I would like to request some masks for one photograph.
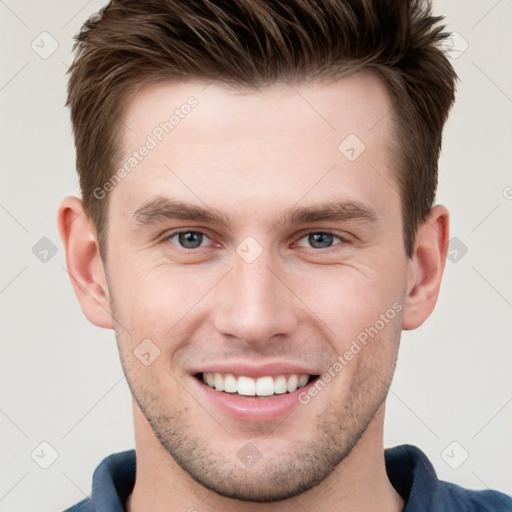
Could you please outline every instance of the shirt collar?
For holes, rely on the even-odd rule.
[[[411,445],[403,445],[384,450],[386,469],[390,482],[406,503],[403,512],[411,510],[423,510],[429,497],[433,494],[438,480],[434,468],[424,453],[419,449]],[[136,471],[136,454],[134,449],[122,452],[115,453],[105,458],[95,471],[93,477],[91,500],[97,510],[107,510],[113,512],[125,512],[125,501],[132,491],[135,483]]]

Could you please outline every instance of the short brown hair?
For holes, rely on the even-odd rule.
[[[112,0],[108,5],[88,19],[75,39],[76,57],[70,69],[67,104],[70,108],[76,149],[76,162],[85,210],[96,228],[100,249],[105,256],[108,200],[97,199],[93,191],[108,180],[120,163],[123,119],[131,95],[143,86],[168,80],[215,80],[228,86],[253,88],[283,81],[331,80],[361,69],[375,70],[384,81],[392,98],[400,165],[397,174],[402,201],[403,231],[405,249],[409,257],[413,254],[416,230],[426,219],[435,199],[443,127],[454,100],[456,74],[439,44],[448,36],[440,23],[443,18],[432,16],[430,0]]]

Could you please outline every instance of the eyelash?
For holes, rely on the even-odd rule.
[[[336,247],[340,245],[344,245],[349,243],[349,241],[343,237],[335,233],[328,230],[309,230],[309,231],[302,233],[298,240],[299,241],[311,234],[316,234],[320,233],[322,234],[331,235],[335,238],[337,238],[340,242],[329,247],[325,248],[317,248],[309,247],[310,250],[317,252],[329,252],[336,249]],[[184,230],[180,230],[174,231],[164,237],[163,242],[169,242],[173,238],[178,235],[185,233],[191,233],[200,234],[207,238],[210,238],[205,232],[197,230],[186,229]],[[173,244],[178,246],[180,250],[186,251],[188,252],[197,251],[202,248],[202,246],[195,248],[187,248],[181,247],[177,244]]]

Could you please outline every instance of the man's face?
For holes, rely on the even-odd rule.
[[[401,204],[396,177],[396,164],[390,151],[392,132],[389,117],[390,101],[381,82],[374,75],[360,73],[328,85],[272,86],[257,92],[236,92],[215,84],[165,84],[145,89],[131,102],[125,121],[128,128],[123,140],[126,159],[146,143],[150,150],[110,194],[107,264],[110,296],[123,368],[134,397],[165,450],[196,480],[222,495],[257,501],[282,499],[309,488],[326,478],[366,431],[382,419],[385,396],[392,378],[401,329],[401,308],[406,292],[408,263],[402,237]],[[200,217],[173,218],[172,200],[224,216],[226,223]],[[319,211],[336,202],[341,205],[335,218],[293,215],[295,210]],[[328,371],[330,382],[322,377],[295,391],[296,375],[321,376]],[[167,134],[160,126],[178,109],[179,120]],[[255,387],[260,394],[275,393],[262,398],[233,392],[252,393]],[[181,108],[190,96],[195,98],[193,108]],[[214,389],[203,379],[227,388],[229,392]]]

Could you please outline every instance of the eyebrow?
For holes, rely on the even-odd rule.
[[[220,225],[228,228],[234,224],[234,218],[211,208],[205,208],[164,196],[158,196],[148,200],[132,214],[134,222],[140,225],[149,225],[169,220],[178,220]],[[325,221],[342,222],[352,220],[357,220],[372,223],[378,222],[378,217],[374,209],[362,202],[351,200],[343,200],[302,207],[290,208],[277,223],[288,225]]]

